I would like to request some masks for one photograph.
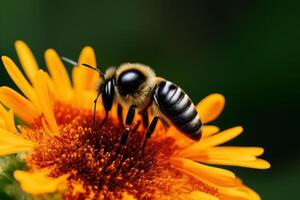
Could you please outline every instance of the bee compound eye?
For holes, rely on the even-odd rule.
[[[140,85],[144,83],[146,79],[146,76],[141,72],[137,70],[129,70],[120,74],[117,81],[117,86],[120,94],[124,96],[128,94],[131,94],[137,91],[140,86]]]

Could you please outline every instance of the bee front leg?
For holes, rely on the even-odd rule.
[[[93,125],[95,128],[96,122],[96,110],[97,102],[99,98],[100,94],[101,96],[101,91],[99,91],[96,98],[94,100],[94,109],[93,113],[94,111],[93,116]]]

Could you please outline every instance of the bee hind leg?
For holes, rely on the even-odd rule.
[[[150,139],[151,136],[155,130],[158,120],[159,119],[161,119],[157,116],[153,117],[153,118],[147,130],[145,135],[145,139],[143,145],[142,144],[142,149],[144,149],[148,139]]]
[[[156,127],[159,117],[157,116],[153,117],[153,118],[146,132],[146,139],[149,139],[154,131]]]

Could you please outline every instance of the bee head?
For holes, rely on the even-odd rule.
[[[117,85],[120,95],[124,96],[135,93],[139,88],[145,81],[146,80],[146,76],[142,73],[139,71],[135,69],[130,69],[132,70],[125,71],[119,75],[117,82]]]
[[[150,67],[141,64],[137,64],[127,63],[129,64],[124,64],[119,67],[116,73],[116,84],[118,91],[119,95],[124,98],[138,98],[140,99],[144,97],[144,96],[148,96],[151,91],[154,87],[155,83],[154,79],[155,75],[153,71]]]

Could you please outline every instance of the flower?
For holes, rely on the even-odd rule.
[[[16,170],[13,175],[24,191],[33,195],[39,195],[51,193],[58,193],[65,199],[178,199],[225,200],[229,199],[250,200],[260,199],[259,195],[246,186],[242,182],[233,172],[210,165],[213,164],[235,166],[263,169],[267,169],[271,165],[266,161],[256,157],[264,153],[261,147],[236,147],[220,145],[238,136],[244,130],[240,126],[221,131],[215,126],[206,124],[217,118],[223,110],[225,99],[221,94],[212,94],[203,99],[196,107],[203,123],[203,135],[200,141],[193,141],[188,138],[171,126],[167,128],[159,124],[151,138],[145,142],[145,129],[137,124],[140,119],[136,117],[134,126],[125,145],[120,145],[120,139],[125,127],[117,119],[117,113],[115,104],[105,123],[101,123],[104,117],[104,109],[100,101],[97,107],[97,126],[93,127],[93,101],[96,95],[95,86],[99,78],[99,73],[79,65],[85,63],[96,66],[95,54],[91,47],[85,47],[80,54],[78,62],[79,66],[72,68],[72,82],[58,54],[52,49],[48,49],[45,53],[46,63],[49,73],[41,70],[28,46],[23,41],[17,41],[15,45],[20,62],[27,77],[27,80],[13,61],[8,57],[2,56],[3,63],[9,75],[23,94],[5,86],[0,87],[0,138],[0,155],[21,154],[28,170]],[[18,117],[24,123],[15,125],[14,116]]]

